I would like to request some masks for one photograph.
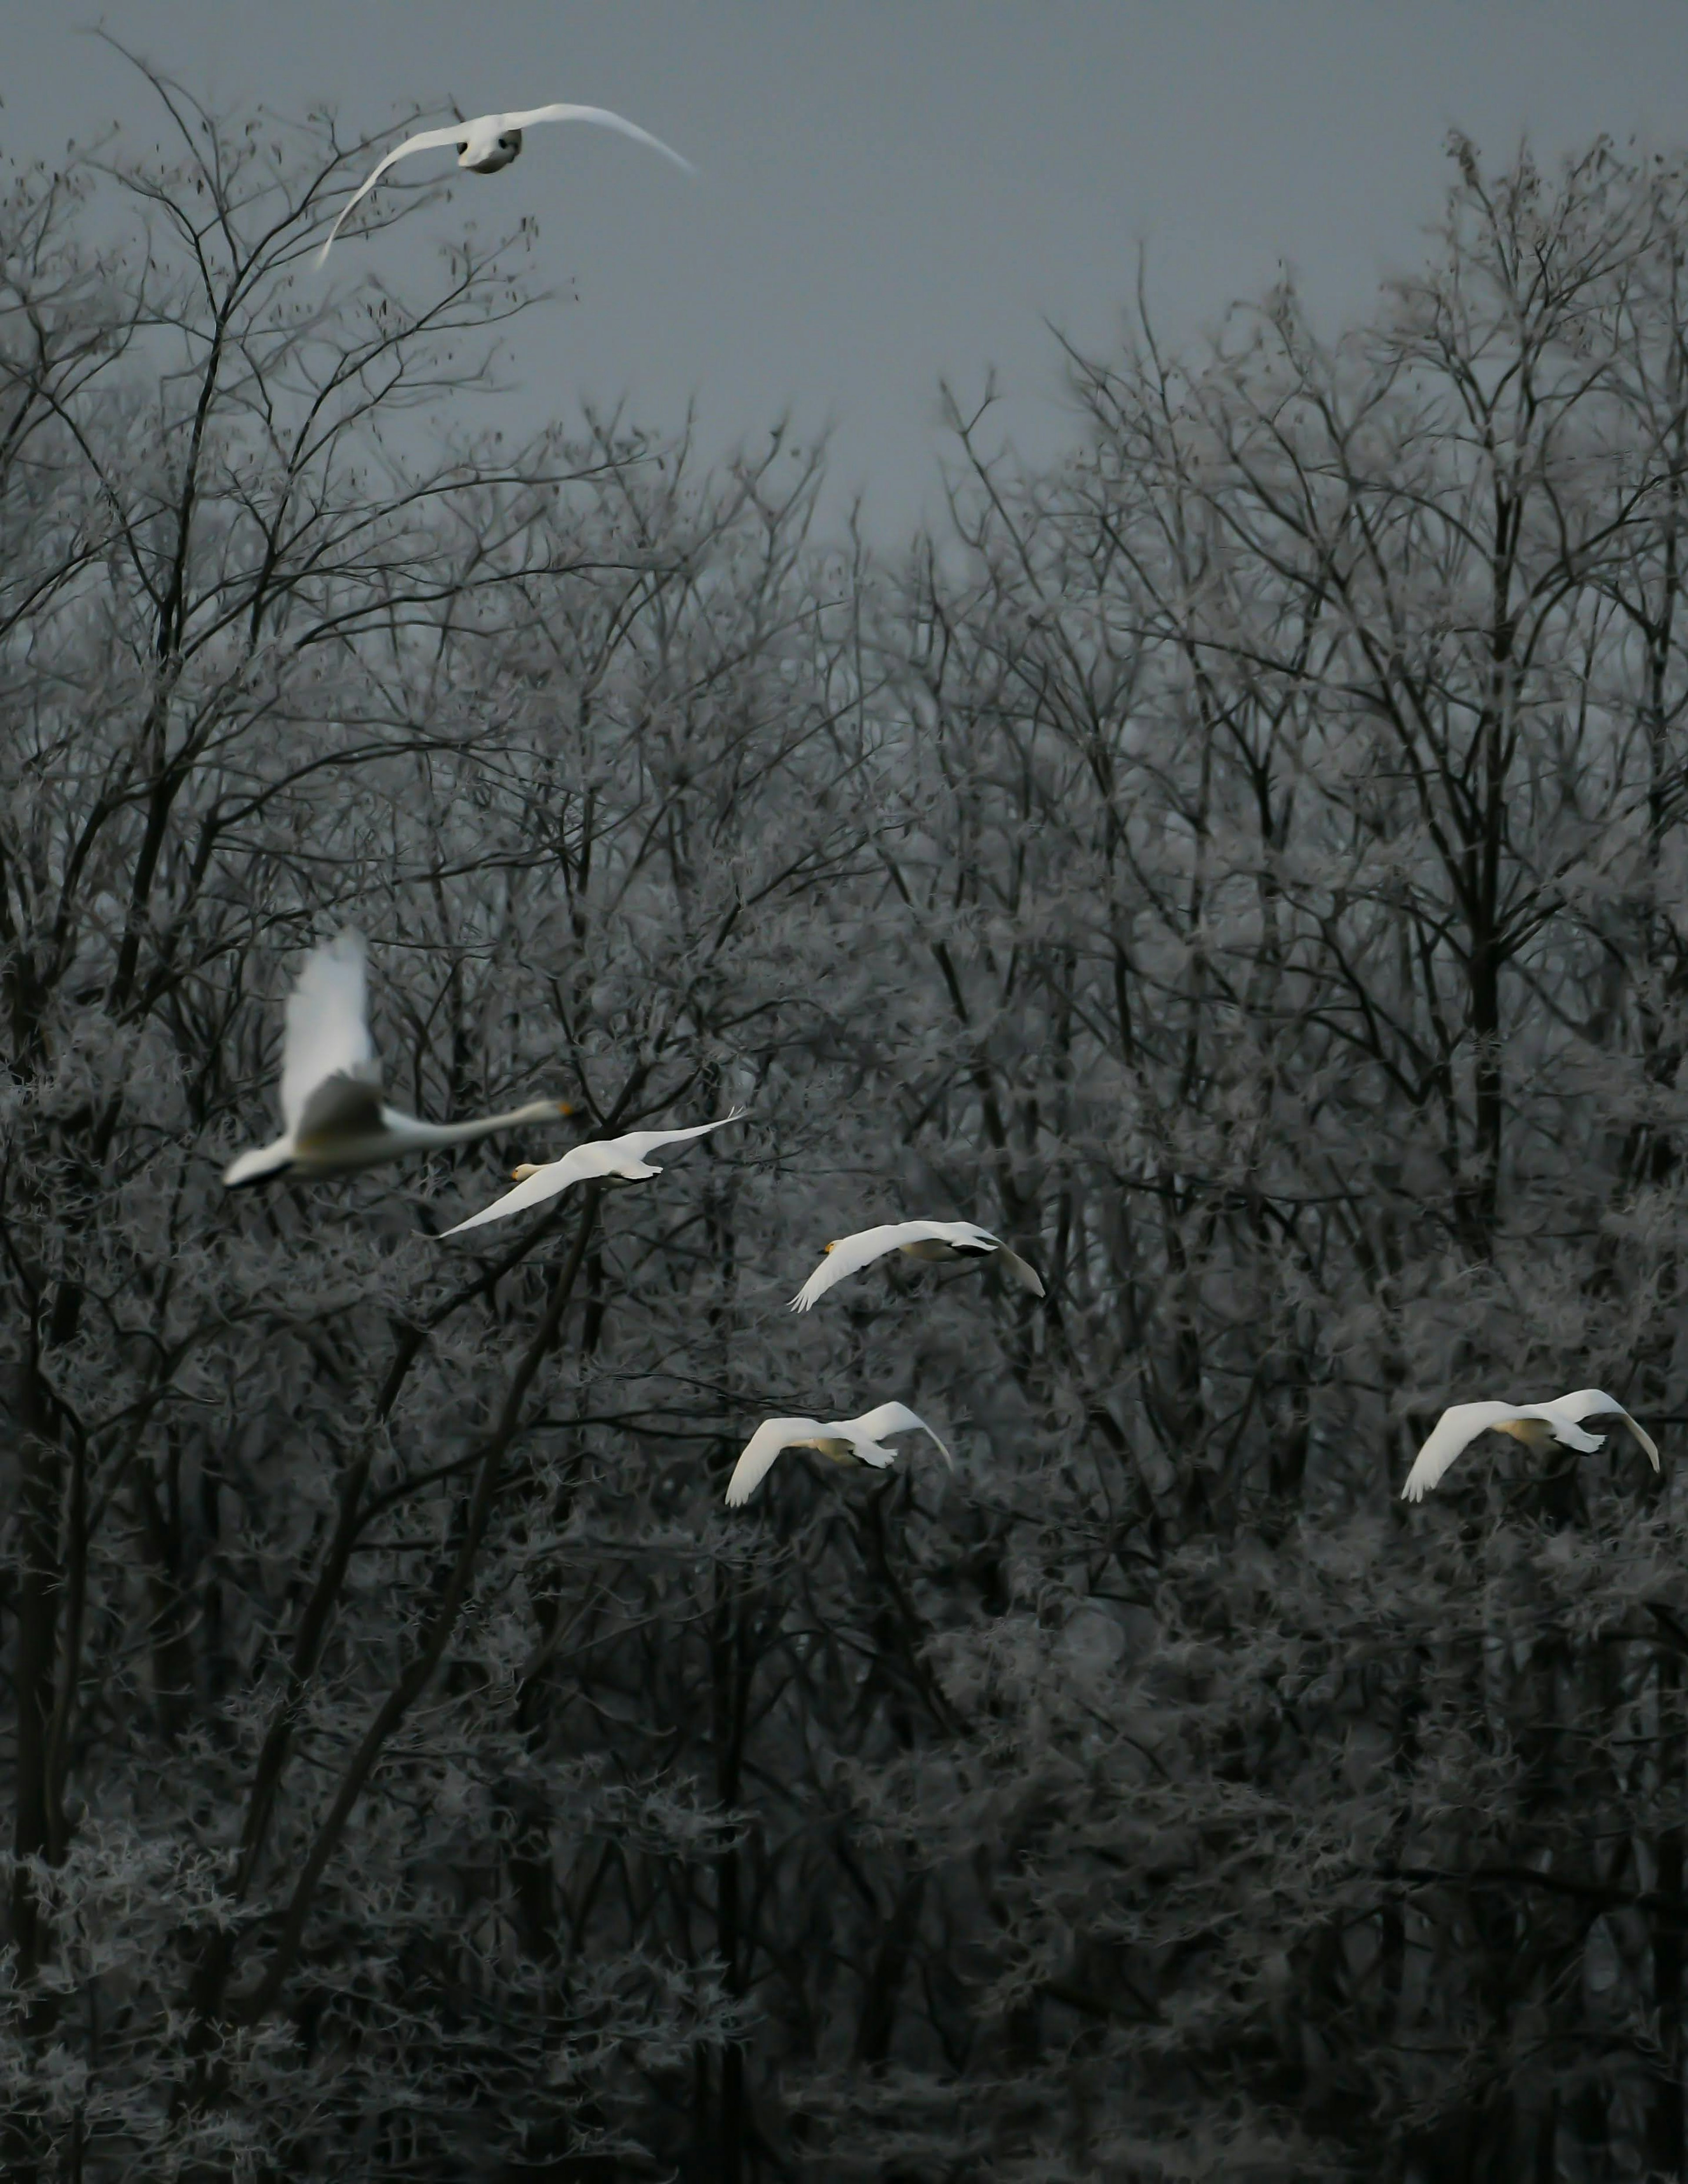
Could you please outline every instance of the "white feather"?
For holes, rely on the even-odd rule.
[[[348,929],[309,954],[287,1003],[280,1099],[284,1124],[289,1132],[297,1132],[311,1095],[331,1077],[342,1076],[377,1085],[381,1076],[367,1022],[367,965],[365,944],[360,934]]]
[[[817,1420],[799,1417],[768,1418],[760,1424],[739,1455],[724,1496],[727,1507],[739,1507],[749,1499],[783,1451],[796,1444],[824,1437],[824,1429]]]
[[[877,1444],[893,1433],[916,1430],[925,1433],[933,1442],[953,1472],[955,1462],[950,1451],[928,1424],[905,1404],[897,1401],[888,1401],[845,1424],[845,1429],[854,1429],[855,1432]]]
[[[1656,1472],[1660,1468],[1659,1451],[1652,1438],[1617,1401],[1596,1388],[1574,1390],[1554,1399],[1552,1407],[1579,1424],[1590,1418],[1612,1418],[1623,1422],[1647,1455]]]

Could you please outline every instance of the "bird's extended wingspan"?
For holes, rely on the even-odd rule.
[[[315,261],[321,266],[348,216],[396,161],[417,152],[448,146],[460,147],[482,133],[493,137],[547,123],[579,120],[603,126],[651,148],[690,175],[697,172],[692,163],[653,135],[611,110],[581,104],[554,103],[540,108],[482,117],[414,134],[384,155],[362,185],[342,208]]]
[[[657,137],[612,111],[588,105],[554,103],[537,109],[510,113],[495,118],[501,131],[521,130],[543,123],[582,120],[609,128],[659,153],[688,174],[697,174],[696,166]]]
[[[1619,1402],[1597,1388],[1575,1390],[1554,1399],[1551,1407],[1579,1424],[1587,1418],[1609,1417],[1622,1421],[1649,1457],[1655,1472],[1660,1469],[1659,1451],[1651,1436]]]
[[[318,267],[323,264],[344,221],[356,205],[370,192],[390,167],[403,158],[422,150],[458,145],[465,141],[472,124],[458,123],[450,126],[421,131],[401,142],[383,156],[368,177],[342,209],[315,259]]]
[[[342,1078],[373,1087],[379,1084],[379,1072],[367,1023],[366,950],[361,936],[348,929],[309,956],[287,1003],[281,1094],[284,1124],[296,1134],[304,1123],[312,1095],[331,1078]]]
[[[576,1152],[585,1149],[577,1147],[554,1162],[541,1165],[499,1199],[441,1234],[451,1236],[508,1217],[555,1197],[575,1184],[590,1178],[593,1167],[575,1157]]]
[[[1585,1432],[1559,1406],[1487,1401],[1448,1407],[1419,1451],[1403,1487],[1401,1498],[1417,1502],[1435,1486],[1451,1464],[1476,1436],[1487,1429],[1506,1429],[1520,1420],[1536,1420],[1546,1425],[1553,1438],[1583,1452],[1592,1452],[1601,1446],[1600,1436]]]

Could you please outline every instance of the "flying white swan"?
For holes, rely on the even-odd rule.
[[[315,260],[320,266],[348,214],[394,163],[417,152],[450,146],[457,148],[459,166],[473,173],[494,174],[513,162],[521,152],[524,130],[543,123],[581,120],[610,128],[657,152],[690,174],[697,171],[691,163],[647,131],[611,111],[588,105],[555,103],[532,109],[486,115],[414,134],[384,155],[362,186],[343,206]]]
[[[380,1096],[380,1073],[367,1023],[366,947],[361,936],[349,929],[309,955],[287,1003],[281,1090],[284,1134],[270,1144],[241,1154],[224,1170],[224,1184],[232,1187],[285,1174],[320,1176],[359,1169],[414,1151],[469,1142],[514,1126],[554,1122],[574,1111],[565,1100],[546,1100],[487,1117],[448,1125],[428,1124],[385,1105]]]
[[[526,1162],[511,1171],[518,1187],[442,1234],[449,1236],[498,1220],[553,1198],[578,1182],[596,1178],[644,1179],[661,1173],[663,1169],[646,1161],[645,1155],[663,1146],[698,1138],[742,1118],[745,1110],[735,1107],[726,1117],[684,1129],[633,1132],[617,1138],[580,1143],[560,1159],[545,1164]]]
[[[1041,1298],[1045,1294],[1040,1279],[1030,1266],[988,1230],[970,1223],[917,1219],[877,1226],[827,1244],[824,1260],[791,1301],[791,1310],[805,1312],[828,1290],[855,1272],[896,1249],[921,1262],[945,1262],[965,1259],[994,1259],[1009,1272],[1022,1288]]]
[[[1536,1405],[1491,1401],[1460,1404],[1446,1408],[1419,1451],[1402,1490],[1402,1498],[1417,1502],[1435,1487],[1447,1469],[1474,1439],[1488,1429],[1507,1434],[1538,1452],[1555,1442],[1584,1452],[1598,1451],[1605,1435],[1585,1430],[1585,1420],[1612,1418],[1628,1427],[1657,1471],[1659,1465],[1658,1450],[1652,1438],[1615,1399],[1596,1389],[1583,1389]]]
[[[726,1490],[726,1505],[738,1507],[747,1502],[784,1448],[811,1448],[840,1463],[857,1462],[876,1468],[888,1468],[894,1462],[895,1451],[882,1445],[884,1436],[909,1430],[922,1431],[931,1438],[953,1471],[953,1455],[930,1426],[905,1404],[890,1401],[855,1418],[826,1423],[803,1417],[776,1418],[760,1423],[740,1454]]]

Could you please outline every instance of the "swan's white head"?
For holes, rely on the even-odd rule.
[[[542,1163],[526,1162],[519,1165],[510,1172],[512,1180],[519,1183],[538,1173]]]

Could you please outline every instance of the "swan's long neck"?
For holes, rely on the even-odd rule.
[[[506,1128],[562,1120],[562,1112],[555,1102],[543,1102],[453,1124],[434,1124],[389,1111],[385,1119],[390,1134],[408,1147],[434,1148],[475,1141]]]

